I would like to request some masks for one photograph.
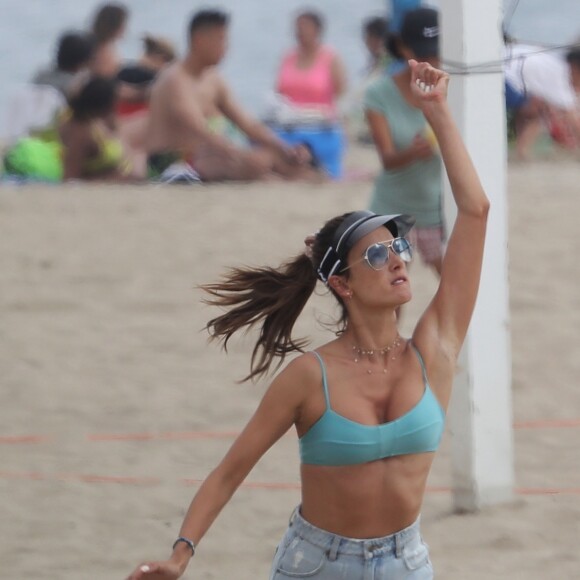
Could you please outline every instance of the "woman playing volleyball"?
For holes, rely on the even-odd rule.
[[[128,579],[178,579],[184,572],[198,544],[230,498],[265,452],[294,425],[300,439],[302,496],[274,558],[270,579],[298,578],[335,579],[428,579],[434,577],[428,550],[420,535],[419,518],[427,477],[442,433],[457,359],[472,313],[478,291],[489,203],[447,106],[448,75],[424,63],[412,62],[412,90],[436,135],[457,206],[457,217],[445,253],[438,290],[408,340],[398,333],[396,310],[412,298],[406,267],[413,251],[405,236],[415,220],[407,215],[376,215],[367,211],[349,213],[329,220],[318,233],[307,238],[306,250],[279,268],[233,269],[221,282],[205,287],[214,303],[228,310],[207,324],[212,335],[227,341],[232,334],[256,323],[260,328],[248,379],[268,372],[275,358],[296,351],[301,352],[273,381],[254,415],[217,468],[209,475],[193,499],[168,560],[142,562]],[[294,341],[290,332],[319,280],[327,286],[342,308],[339,336],[311,352],[303,352],[301,343]]]

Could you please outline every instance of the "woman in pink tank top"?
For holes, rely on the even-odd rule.
[[[336,99],[345,92],[346,84],[344,68],[334,51],[321,43],[323,24],[321,16],[314,12],[303,12],[297,17],[295,27],[297,46],[284,57],[280,69],[277,82],[277,92],[287,98],[291,103],[300,107],[307,107],[320,109],[332,118],[336,117]]]

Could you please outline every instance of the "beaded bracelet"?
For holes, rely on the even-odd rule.
[[[190,548],[192,553],[192,558],[195,553],[196,546],[195,545],[193,541],[187,538],[181,536],[177,538],[177,539],[174,543],[172,549],[175,549],[176,545],[181,542],[187,544],[189,548]]]

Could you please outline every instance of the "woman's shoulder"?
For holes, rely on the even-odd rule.
[[[287,404],[291,404],[300,407],[311,396],[314,388],[318,385],[322,384],[322,375],[319,364],[314,354],[310,352],[305,352],[292,359],[277,375],[270,386],[269,392],[273,393],[279,400],[283,401]]]
[[[316,379],[320,374],[321,363],[316,355],[316,351],[313,350],[304,352],[292,359],[282,372],[287,375],[297,379],[306,380]]]
[[[297,389],[304,389],[304,394],[308,394],[313,386],[321,383],[322,372],[321,363],[314,351],[306,351],[292,359],[277,376],[276,380],[287,384],[290,388]]]

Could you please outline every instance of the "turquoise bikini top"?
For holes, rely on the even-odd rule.
[[[336,466],[360,464],[389,457],[435,451],[438,447],[444,428],[445,414],[429,385],[423,360],[418,350],[412,345],[420,361],[425,389],[421,400],[409,411],[397,419],[375,426],[364,425],[348,419],[332,410],[330,403],[325,365],[321,357],[317,352],[312,352],[318,359],[321,367],[326,409],[320,418],[299,440],[301,463],[306,464]]]

